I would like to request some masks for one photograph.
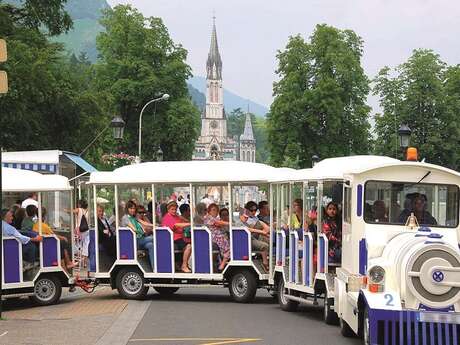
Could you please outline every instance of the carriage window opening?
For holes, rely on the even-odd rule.
[[[115,191],[114,186],[96,186],[96,210],[98,239],[98,246],[97,246],[99,253],[98,257],[99,263],[99,272],[108,272],[116,259],[117,255],[116,248],[116,228]],[[124,213],[124,210],[120,211]]]
[[[447,227],[456,227],[458,223],[458,187],[453,185],[419,184],[399,182],[381,182],[371,181],[366,183],[365,190],[364,220],[369,223],[383,223],[399,225],[404,225],[412,212],[420,225]]]
[[[344,199],[343,212],[343,216],[344,222],[345,222],[349,224],[351,223],[351,219],[352,195],[352,188],[348,186],[344,186]]]
[[[280,187],[280,228],[286,230],[290,229],[289,228],[290,208],[290,195],[289,184],[281,184]]]
[[[321,230],[328,240],[328,257],[329,263],[336,264],[341,263],[342,232],[342,205],[341,205],[343,193],[343,183],[339,181],[325,181],[323,184],[323,190],[321,202],[322,207]]]
[[[307,230],[315,234],[316,234],[317,230],[317,223],[318,201],[318,197],[317,195],[318,191],[318,187],[316,182],[308,182],[310,183],[305,183],[304,188],[304,200],[305,206],[306,224]]]
[[[291,211],[289,229],[296,230],[303,229],[304,216],[303,213],[304,206],[302,196],[303,183],[296,183],[292,184],[291,183],[290,204],[292,208]],[[299,238],[303,238],[300,235]]]

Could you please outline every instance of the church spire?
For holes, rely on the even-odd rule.
[[[218,47],[216,28],[215,21],[215,16],[213,16],[213,26],[211,38],[211,43],[207,61],[207,79],[214,80],[222,80],[222,62]]]
[[[253,133],[251,118],[249,111],[246,113],[245,124],[245,125],[243,133],[240,137],[240,141],[255,141]]]

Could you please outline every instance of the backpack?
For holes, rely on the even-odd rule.
[[[86,216],[83,214],[81,218],[80,225],[79,229],[80,233],[83,232],[85,232],[89,230],[88,224],[87,221]]]

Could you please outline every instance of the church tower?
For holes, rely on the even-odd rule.
[[[206,65],[206,105],[201,118],[201,134],[195,145],[195,151],[193,155],[193,160],[236,160],[237,146],[235,141],[227,136],[227,122],[224,108],[222,80],[222,61],[219,50],[214,16],[211,38],[211,42]]]
[[[240,161],[255,162],[256,142],[253,133],[251,118],[249,111],[246,114],[245,125],[243,133],[240,137]]]

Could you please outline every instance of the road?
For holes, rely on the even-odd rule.
[[[216,289],[181,289],[173,297],[163,298],[151,290],[147,298],[152,301],[129,341],[127,345],[214,345],[237,344],[298,345],[310,345],[361,344],[360,339],[348,339],[341,337],[339,327],[326,325],[322,320],[322,307],[301,306],[298,312],[290,313],[281,311],[278,305],[266,291],[262,290],[258,291],[255,303],[251,304],[240,304],[232,302],[227,289]]]

